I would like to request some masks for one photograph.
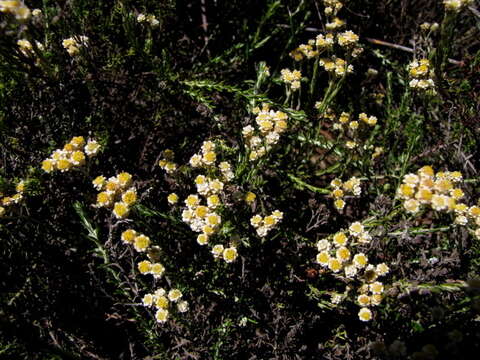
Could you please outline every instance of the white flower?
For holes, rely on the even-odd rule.
[[[187,301],[179,301],[177,305],[177,310],[182,313],[188,311],[189,306]]]

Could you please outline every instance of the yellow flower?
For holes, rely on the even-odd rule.
[[[211,141],[204,141],[202,145],[202,153],[206,154],[204,153],[210,152],[215,150],[215,143]]]
[[[335,272],[339,272],[342,268],[342,264],[338,259],[334,258],[330,258],[329,263],[328,261],[328,266],[331,271]]]
[[[42,170],[43,170],[48,173],[49,173],[55,170],[55,163],[54,161],[50,159],[45,159],[47,160],[42,161]]]
[[[127,204],[124,202],[116,202],[114,205],[113,213],[116,218],[121,219],[126,218],[124,217],[128,216],[130,210],[128,204]]]
[[[388,266],[384,263],[383,263],[376,265],[376,272],[377,272],[379,276],[383,276],[387,274],[390,270]]]
[[[205,206],[201,205],[195,209],[195,216],[199,218],[205,218],[207,216],[208,212],[209,209]]]
[[[414,197],[422,203],[428,203],[432,200],[433,194],[431,190],[429,188],[425,187],[421,187],[417,192]]]
[[[212,249],[212,254],[213,254],[215,258],[220,257],[222,255],[223,255],[224,248],[223,245],[219,244],[216,244]]]
[[[415,192],[415,188],[407,184],[401,184],[398,190],[398,195],[402,198],[409,198],[413,197]]]
[[[150,269],[150,273],[156,278],[161,277],[163,274],[165,270],[165,267],[160,263],[155,263],[151,265]]]
[[[202,159],[205,164],[210,165],[214,164],[216,160],[216,153],[212,151],[211,151],[204,153],[204,154]]]
[[[145,274],[149,272],[150,272],[151,266],[152,265],[150,261],[146,260],[142,261],[137,264],[138,269],[141,274]]]
[[[57,166],[58,170],[63,171],[61,172],[67,171],[72,168],[73,165],[69,160],[65,159],[59,159],[57,162]]]
[[[160,309],[156,311],[155,317],[157,321],[157,322],[162,323],[166,322],[168,318],[169,313],[168,310],[164,309]]]
[[[117,178],[118,184],[122,187],[124,188],[129,187],[132,181],[132,175],[127,172],[123,172],[119,174],[118,173]]]
[[[2,206],[0,206],[0,217],[2,217],[5,213],[6,212],[4,207]]]
[[[338,199],[334,201],[334,205],[336,209],[340,211],[344,209],[345,205],[345,201],[342,199]]]
[[[130,205],[131,205],[135,204],[137,200],[137,196],[136,192],[134,188],[131,188],[122,194],[122,200],[125,204]]]
[[[169,204],[173,204],[172,205],[177,203],[179,198],[177,194],[173,193],[172,193],[168,195],[167,200]]]
[[[425,177],[433,177],[434,175],[434,171],[432,167],[427,165],[419,169],[418,172],[419,175]]]
[[[333,241],[336,246],[343,246],[347,244],[348,239],[344,232],[337,232],[333,237]]]
[[[87,155],[87,156],[91,157],[96,155],[100,149],[100,144],[99,144],[94,140],[89,140],[84,148],[84,150]]]
[[[453,188],[453,186],[452,182],[447,179],[440,179],[436,181],[435,182],[434,187],[438,192],[445,193],[449,191]]]
[[[111,194],[107,192],[101,192],[97,194],[97,205],[100,206],[108,206],[112,204],[113,199]]]
[[[352,149],[356,148],[358,144],[354,141],[347,140],[349,141],[346,141],[345,145],[348,149]]]
[[[463,178],[463,176],[461,172],[459,171],[454,171],[449,174],[449,179],[454,182],[458,182],[462,180]]]
[[[246,197],[245,195],[245,200],[247,203],[251,203],[256,200],[256,195],[252,192],[247,192]]]
[[[370,291],[374,294],[379,294],[383,293],[384,289],[384,287],[382,283],[380,282],[375,282],[369,285],[369,287]]]
[[[150,245],[150,238],[144,235],[140,235],[136,237],[134,241],[134,248],[139,252],[143,252],[147,250]]]
[[[155,302],[155,306],[160,309],[168,309],[169,303],[169,301],[167,297],[163,295],[159,296],[158,295]]]
[[[154,298],[152,294],[145,294],[142,300],[143,305],[147,307],[152,306]]]
[[[75,146],[70,143],[68,143],[64,145],[63,149],[68,152],[73,152],[75,150]]]
[[[370,298],[371,298],[371,305],[377,306],[380,305],[381,302],[383,298],[384,297],[380,294],[372,294]]]
[[[361,253],[359,253],[354,256],[353,261],[354,265],[359,268],[364,268],[368,263],[368,259],[365,254]]]
[[[23,197],[22,193],[17,193],[15,194],[11,197],[11,198],[14,203],[18,203]]]
[[[362,307],[358,314],[359,319],[362,321],[366,322],[371,320],[372,318],[372,313],[369,309],[364,307],[363,309]]]
[[[274,226],[277,222],[277,220],[271,214],[270,216],[266,216],[264,219],[264,225],[268,227],[270,227]]]
[[[345,247],[344,246],[337,249],[336,254],[337,259],[341,261],[342,262],[348,261],[350,258],[351,254],[349,250]]]
[[[197,237],[197,242],[198,244],[203,246],[204,245],[208,244],[208,236],[205,234],[199,234]]]
[[[24,181],[20,181],[16,186],[16,191],[19,193],[23,193],[25,190],[25,183]]]
[[[137,235],[137,233],[135,230],[131,229],[126,229],[121,235],[121,239],[124,243],[131,244],[134,242]]]
[[[74,137],[70,140],[70,144],[76,149],[78,149],[85,145],[85,140],[83,136],[76,136],[78,137]]]
[[[354,130],[358,129],[359,125],[358,121],[351,121],[348,125],[350,129]]]
[[[454,209],[456,213],[461,214],[465,213],[469,209],[467,205],[463,203],[457,203]]]
[[[468,213],[472,218],[480,217],[480,207],[478,206],[472,206],[468,209]]]
[[[173,302],[175,302],[179,300],[183,296],[180,290],[176,289],[173,289],[169,291],[168,296],[169,300]]]
[[[364,232],[364,226],[359,222],[355,222],[350,225],[349,230],[352,235],[357,236]]]
[[[209,188],[213,193],[217,193],[223,190],[224,185],[221,181],[217,180],[214,180],[209,183]]]
[[[220,205],[221,204],[219,196],[214,194],[215,195],[212,195],[207,198],[207,202],[208,206],[209,207],[213,209]]]
[[[205,235],[209,236],[215,233],[215,229],[211,226],[210,225],[206,225],[202,227],[202,230]]]
[[[116,178],[111,178],[106,182],[105,187],[105,188],[108,192],[112,192],[113,193],[117,191],[119,187],[119,186],[118,182]]]
[[[190,208],[194,208],[198,205],[200,201],[197,195],[189,195],[185,201],[186,205]]]
[[[414,187],[418,184],[419,180],[419,179],[418,175],[409,173],[411,174],[406,174],[403,179],[403,182],[408,185],[412,187]]]
[[[342,181],[340,179],[336,178],[334,179],[330,182],[330,186],[337,188],[341,187],[342,185]]]
[[[448,197],[443,195],[438,195],[436,194],[432,196],[431,204],[433,209],[438,211],[445,210],[448,206]]]
[[[341,198],[345,195],[344,194],[343,190],[342,190],[338,188],[332,191],[332,196],[336,198]]]
[[[207,215],[206,221],[209,226],[215,227],[219,226],[221,223],[221,217],[218,215],[214,213],[210,213],[212,214]]]
[[[259,215],[254,215],[250,220],[251,225],[254,227],[259,227],[263,221],[263,218]]]
[[[329,251],[323,251],[319,252],[316,257],[316,262],[323,266],[328,266],[328,264],[330,260],[330,256],[328,252]]]
[[[98,190],[102,190],[105,184],[106,180],[107,179],[103,176],[97,176],[92,182],[93,186]]]
[[[405,201],[403,205],[404,205],[405,210],[409,213],[415,213],[419,211],[420,209],[420,202],[414,199],[409,199]]]
[[[464,193],[461,189],[457,188],[454,188],[450,190],[450,196],[456,200],[458,200],[464,197]]]
[[[206,183],[207,182],[207,178],[203,175],[198,175],[195,179],[195,180],[196,185],[202,185]]]
[[[357,297],[357,302],[362,306],[369,306],[371,301],[370,297],[364,294],[362,294]]]
[[[223,256],[224,260],[228,263],[230,263],[236,260],[237,256],[237,251],[235,247],[229,247],[231,248],[226,248],[223,252]]]

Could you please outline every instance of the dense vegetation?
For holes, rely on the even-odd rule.
[[[480,338],[480,141],[480,15],[478,3],[466,0],[370,0],[354,1],[322,0],[140,1],[34,0],[30,1],[0,1],[0,267],[0,359],[38,359],[461,359],[479,350]]]

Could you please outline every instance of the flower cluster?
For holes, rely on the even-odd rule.
[[[323,1],[325,8],[325,13],[327,16],[334,15],[335,15],[342,9],[343,5],[339,0],[323,0]]]
[[[274,210],[270,215],[263,217],[260,215],[254,215],[250,220],[251,225],[256,229],[257,235],[261,237],[265,237],[270,231],[276,227],[279,222],[283,219],[283,212],[278,210]]]
[[[136,18],[138,23],[149,23],[151,27],[156,27],[160,24],[158,20],[155,16],[156,15],[150,14],[146,15],[141,13]]]
[[[142,253],[147,252],[147,253],[151,259],[155,257],[156,251],[149,252],[151,245],[151,241],[149,237],[132,229],[128,229],[121,233],[121,238],[122,242],[128,245],[132,245],[136,251]],[[138,264],[139,271],[143,274],[151,274],[155,277],[161,277],[165,269],[161,264],[157,263],[153,264],[150,262],[142,262]],[[151,272],[152,270],[152,265],[160,265],[158,271]]]
[[[316,258],[316,262],[326,269],[347,279],[360,281],[359,292],[356,301],[361,307],[358,315],[361,321],[369,321],[372,317],[372,311],[367,307],[379,305],[382,301],[384,288],[382,283],[377,281],[378,277],[386,275],[389,271],[389,267],[383,263],[375,266],[369,263],[368,257],[362,252],[354,252],[353,248],[361,245],[368,244],[371,240],[371,236],[360,222],[355,222],[350,225],[348,231],[342,231],[338,232],[332,236],[319,240],[316,244],[318,252]]]
[[[334,1],[324,0],[325,10],[325,14],[328,20],[326,27],[327,33],[317,35],[317,37],[309,40],[306,44],[301,44],[289,54],[296,61],[300,61],[304,59],[318,58],[320,66],[326,71],[336,76],[340,77],[353,72],[353,66],[349,64],[343,59],[333,56],[325,58],[319,58],[322,53],[333,49],[336,44],[348,53],[352,57],[356,57],[364,50],[358,43],[360,38],[353,31],[349,30],[340,32],[345,26],[345,22],[336,16],[338,12],[344,5],[339,1]]]
[[[346,74],[354,72],[353,71],[353,66],[346,63],[346,61],[340,58],[338,58],[334,56],[335,57],[329,58],[322,58],[319,63],[324,69],[327,72],[340,77]]]
[[[270,150],[272,146],[278,143],[281,134],[287,129],[288,123],[287,124],[288,116],[283,112],[270,110],[269,105],[264,103],[261,108],[254,108],[253,113],[257,115],[255,120],[259,130],[250,125],[243,127],[242,134],[249,152],[249,157],[250,161],[254,161],[262,157]]]
[[[198,153],[193,155],[190,159],[189,163],[191,167],[196,168],[212,166],[215,166],[217,160],[216,147],[215,143],[211,141],[204,141],[201,147],[201,151]]]
[[[192,168],[208,167],[215,169],[217,160],[216,146],[214,142],[210,141],[204,141],[201,148],[201,151],[191,157],[189,163]],[[196,184],[198,192],[202,195],[206,195],[210,191],[221,191],[223,188],[223,182],[221,185],[218,179],[209,179],[209,182],[202,182],[203,177],[197,177]],[[228,182],[234,179],[234,175],[231,164],[225,161],[218,163],[218,169],[221,175],[222,180]],[[210,188],[212,186],[214,187],[219,186],[221,187],[217,190]]]
[[[218,245],[214,245],[211,251],[214,257],[218,259],[222,257],[224,261],[228,263],[231,263],[235,261],[238,255],[237,249],[235,246],[231,246],[227,248],[226,248],[221,244],[216,244]]]
[[[29,57],[33,55],[34,51],[33,46],[31,42],[25,39],[20,39],[16,42],[21,52],[24,56]],[[43,51],[44,49],[44,45],[37,41],[35,41],[35,44],[38,49],[38,50]]]
[[[142,253],[146,253],[149,259],[141,261],[136,265],[141,274],[151,274],[156,279],[161,278],[165,271],[165,267],[159,262],[160,254],[160,248],[157,246],[152,246],[150,238],[143,234],[139,233],[132,229],[126,229],[121,235],[121,239],[123,243],[133,246],[136,251]],[[177,311],[184,313],[188,310],[188,302],[181,299],[183,295],[181,291],[177,289],[172,289],[167,293],[165,289],[161,288],[156,290],[153,294],[148,294],[144,295],[142,302],[145,307],[153,307],[157,310],[155,315],[157,322],[162,323],[166,322],[168,318],[170,305],[172,303],[177,303]]]
[[[159,288],[153,293],[148,293],[143,296],[142,302],[145,307],[152,307],[156,309],[155,317],[158,323],[165,323],[168,319],[171,309],[172,304],[176,304],[176,310],[181,313],[187,312],[189,306],[187,301],[181,300],[183,295],[179,289],[172,289],[168,292],[163,288]]]
[[[360,134],[364,128],[365,129],[373,127],[377,124],[378,120],[376,116],[369,116],[364,113],[360,113],[357,119],[351,119],[351,113],[342,112],[338,118],[332,110],[328,109],[324,115],[323,113],[323,117],[334,121],[333,129],[340,131],[342,135],[346,138],[345,143],[346,147],[351,150],[357,148],[359,145]],[[320,107],[320,102],[315,105]]]
[[[42,168],[45,172],[49,173],[57,170],[63,172],[68,171],[75,167],[82,166],[85,162],[87,157],[92,157],[96,155],[100,149],[100,145],[94,140],[85,141],[84,137],[80,136],[72,138],[68,143],[64,145],[63,149],[58,149],[53,152],[50,157],[42,162]]]
[[[337,210],[342,211],[346,204],[344,199],[345,195],[351,194],[354,196],[360,196],[361,192],[360,180],[354,176],[345,182],[342,182],[341,179],[336,178],[332,180],[330,184],[332,188],[332,190],[330,194],[334,200],[334,205]]]
[[[89,38],[86,36],[76,36],[65,39],[62,42],[63,47],[65,48],[70,56],[75,56],[79,54],[81,48],[83,47],[87,47],[88,45]]]
[[[137,194],[136,190],[132,185],[132,175],[126,172],[122,172],[115,177],[111,177],[107,179],[102,175],[95,178],[92,182],[93,186],[100,192],[97,195],[96,207],[101,207],[112,208],[113,213],[116,218],[121,219],[127,217],[130,211],[130,207],[137,202]]]
[[[177,169],[177,164],[173,162],[174,157],[174,153],[171,149],[167,149],[163,151],[163,157],[159,162],[159,166],[169,174],[174,173]]]
[[[225,183],[230,181],[235,177],[230,163],[224,161],[217,164],[216,144],[212,141],[203,141],[200,152],[193,155],[190,159],[189,163],[192,168],[206,168],[210,175],[206,176],[202,174],[197,175],[195,179],[197,194],[190,194],[184,201],[186,207],[182,212],[182,220],[189,225],[192,231],[199,233],[196,240],[198,244],[204,246],[209,244],[209,240],[221,229],[222,219],[220,212],[222,205],[222,198]],[[231,246],[227,248],[220,244],[212,246],[212,253],[215,258],[221,258],[228,263],[234,262],[237,257],[237,250],[235,246]],[[167,196],[167,201],[172,205],[177,203],[179,199],[178,194],[172,193]]]
[[[454,223],[460,225],[466,225],[470,222],[480,227],[480,206],[469,206],[461,201],[465,198],[464,192],[459,186],[463,179],[461,172],[455,171],[435,172],[431,166],[424,166],[418,170],[416,174],[411,173],[404,176],[402,183],[397,191],[397,196],[403,200],[404,209],[409,213],[416,214],[424,207],[428,206],[437,211],[448,212],[454,214],[455,218]],[[480,230],[476,229],[475,235],[480,238]]]
[[[446,10],[455,11],[459,11],[465,7],[472,4],[474,0],[443,0],[443,3],[446,9]]]
[[[412,62],[408,65],[408,69],[411,79],[409,85],[411,88],[416,89],[423,91],[428,91],[432,94],[435,94],[435,85],[432,76],[433,74],[430,68],[430,63],[428,59],[420,59],[422,60]]]
[[[17,0],[9,0],[5,1],[0,1],[0,12],[8,13],[13,15],[18,20],[27,20],[31,17],[31,12],[29,8],[21,1]]]
[[[1,194],[0,192],[0,217],[2,217],[6,212],[5,206],[6,207],[8,207],[12,205],[17,204],[23,199],[26,186],[25,181],[21,180],[16,186],[16,192],[14,195],[10,196],[3,196],[2,192]]]
[[[294,70],[292,71],[288,69],[282,69],[281,72],[281,77],[283,82],[290,86],[293,91],[298,90],[300,87],[301,76],[302,77],[300,70]]]
[[[429,31],[434,32],[438,30],[439,28],[439,24],[435,22],[433,23],[425,22],[421,24],[420,27],[421,30],[427,32]]]

